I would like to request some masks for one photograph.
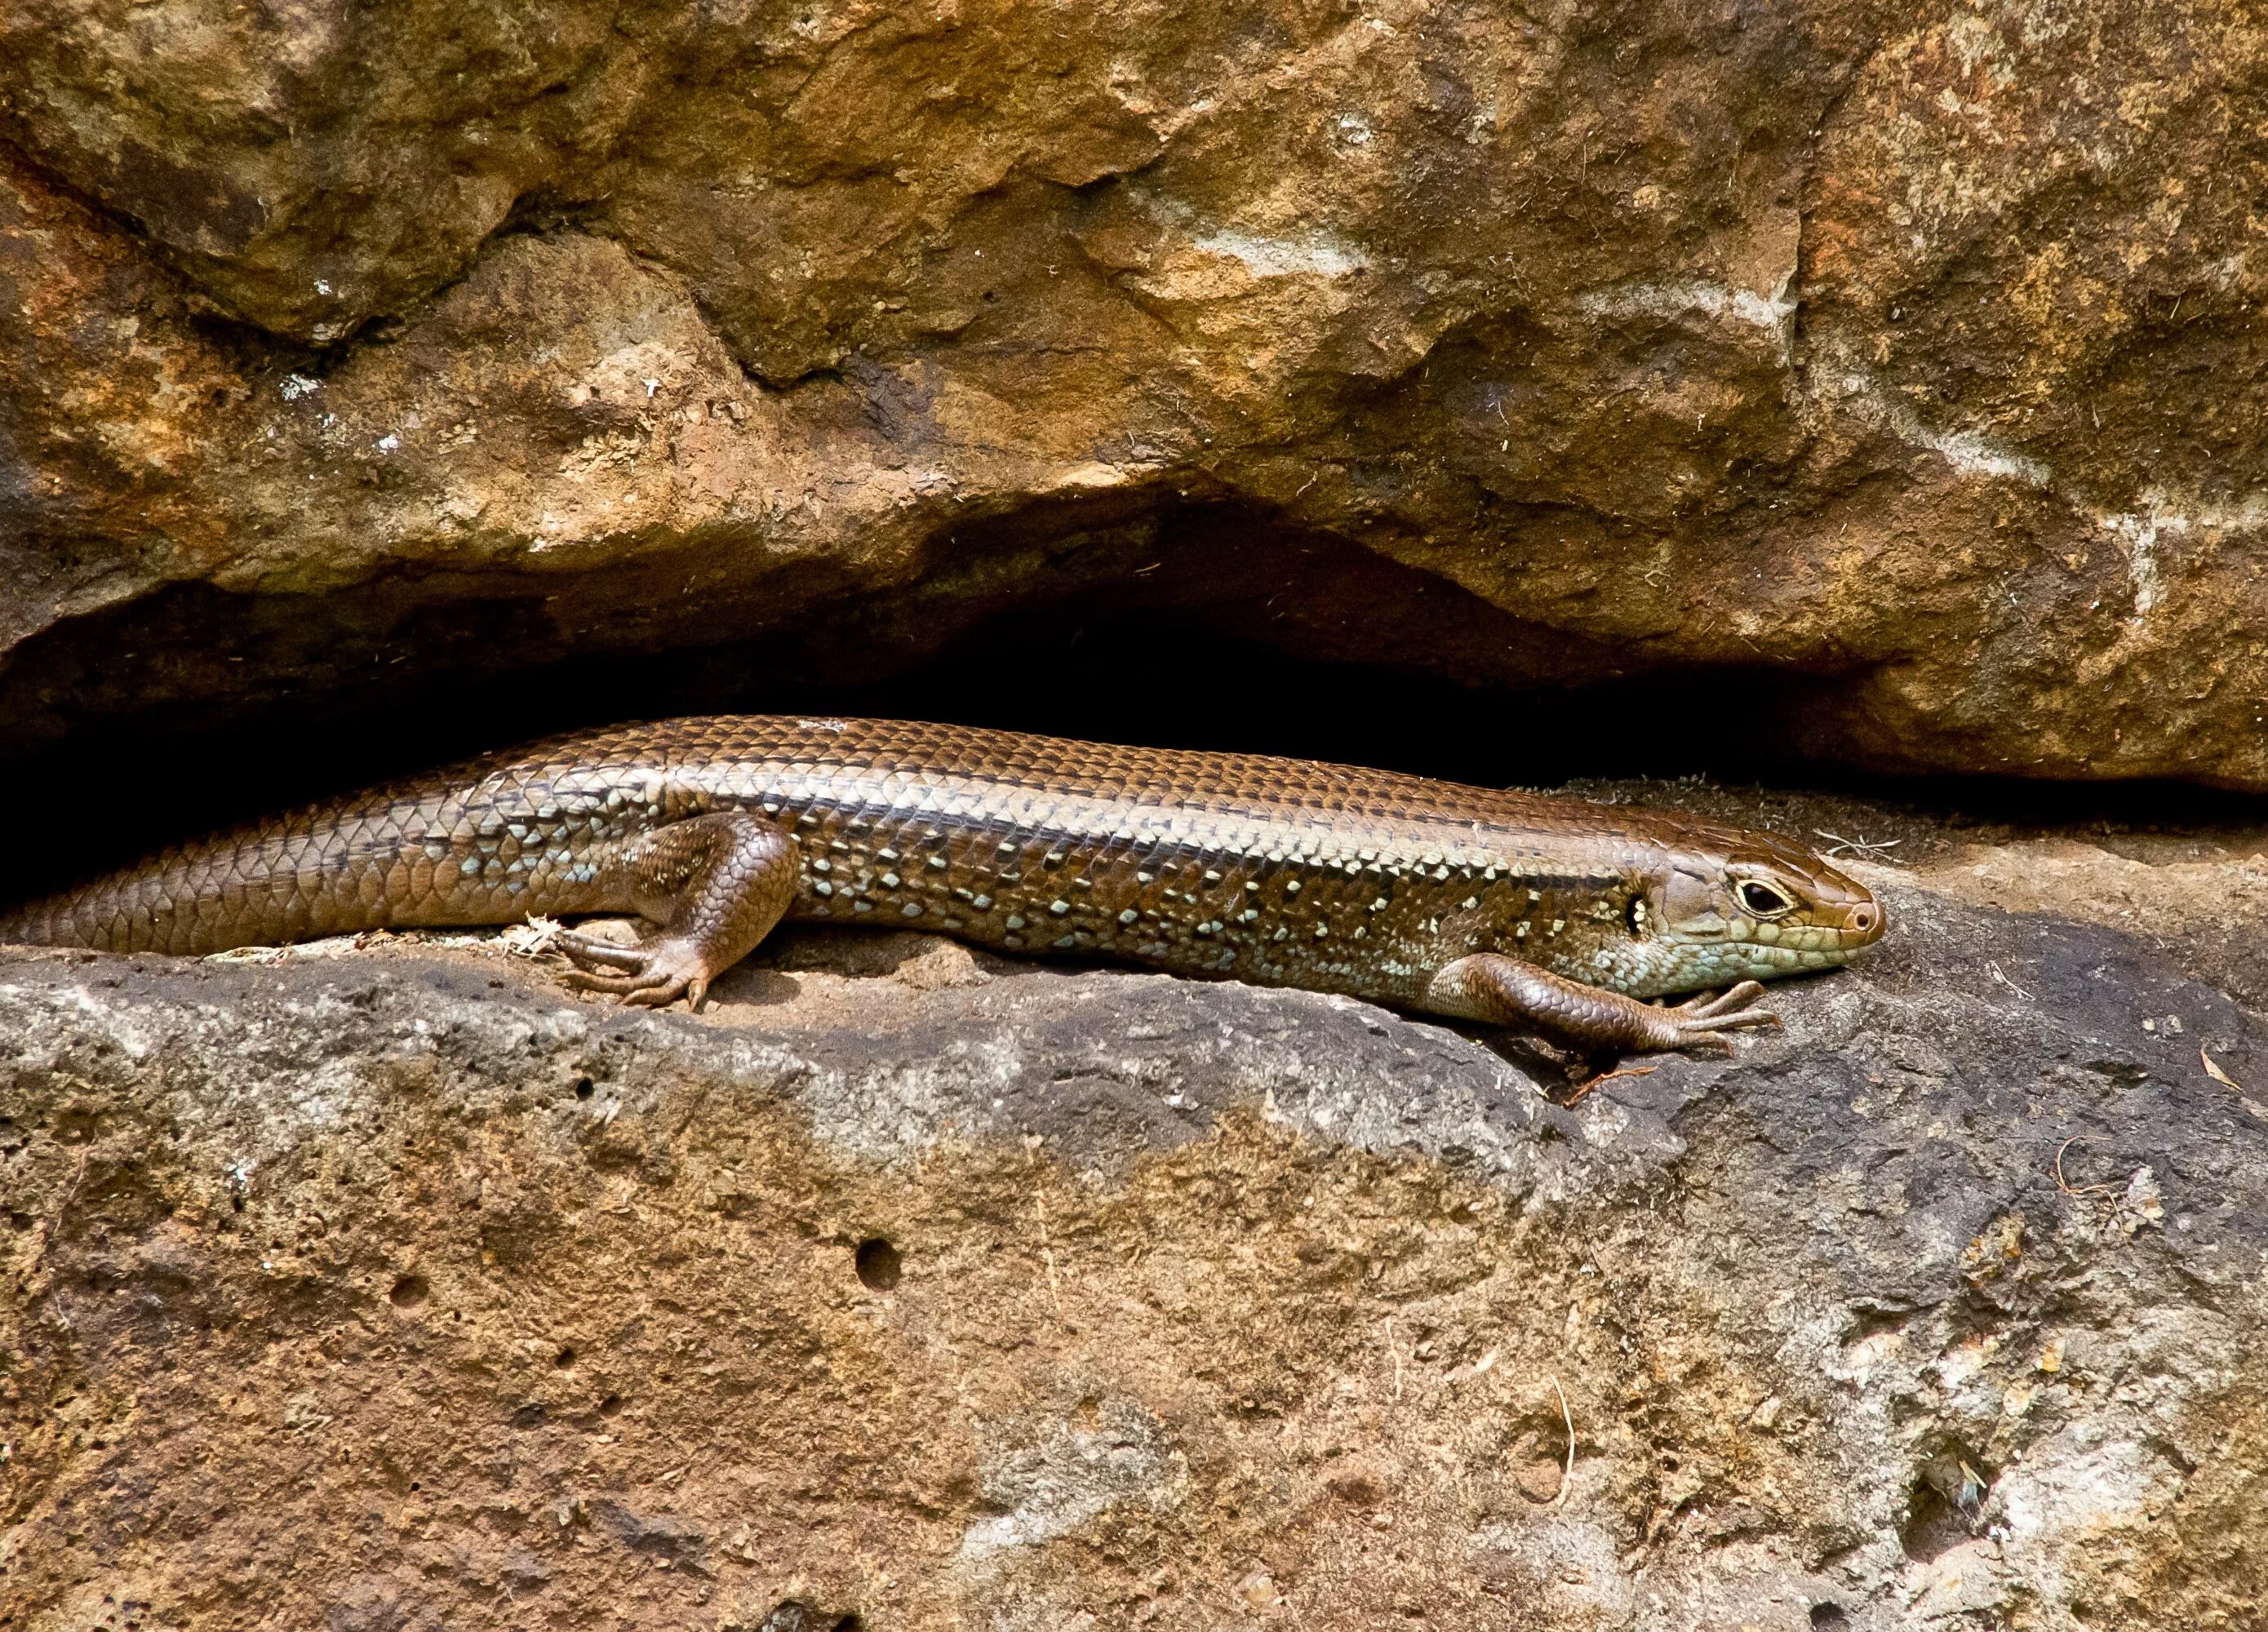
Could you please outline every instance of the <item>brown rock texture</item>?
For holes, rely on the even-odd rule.
[[[2250,4],[1624,0],[1618,4],[1012,4],[1012,0],[702,4],[18,0],[0,11],[0,723],[13,754],[166,705],[189,721],[294,697],[312,711],[399,681],[523,671],[569,651],[665,651],[788,632],[862,674],[908,661],[998,612],[1095,596],[1178,609],[1245,640],[1509,687],[1738,670],[1784,681],[1752,729],[1864,766],[2058,776],[2170,776],[2268,788],[2263,299],[2268,251],[2268,25]]]
[[[706,1015],[633,1013],[572,999],[476,937],[180,962],[18,952],[0,966],[0,1624],[16,1629],[580,1628],[1372,1627],[1729,1631],[2249,1628],[2268,1591],[2261,1255],[2268,1247],[2268,1033],[2227,999],[2115,930],[1955,904],[1883,878],[1904,932],[1859,968],[1779,994],[1788,1028],[1725,1062],[1668,1060],[1557,1106],[1517,1062],[1443,1028],[1321,996],[998,963],[921,937],[791,938],[724,982]]]

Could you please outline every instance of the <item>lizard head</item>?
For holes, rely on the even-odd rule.
[[[1750,979],[1763,980],[1833,967],[1883,935],[1887,915],[1872,892],[1806,849],[1775,835],[1697,824],[1683,833],[1653,887],[1639,899],[1653,923],[1631,927],[1649,941],[1651,995],[1697,990]]]

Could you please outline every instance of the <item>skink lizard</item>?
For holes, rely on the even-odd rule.
[[[1253,755],[1122,747],[946,725],[792,717],[712,717],[643,724],[556,738],[169,849],[122,871],[0,917],[0,941],[191,955],[372,929],[497,924],[531,917],[632,912],[657,927],[635,948],[564,930],[571,983],[640,1004],[694,1003],[781,921],[924,930],[1011,953],[1122,961],[1186,974],[1344,993],[1411,1010],[1515,1027],[1584,1053],[1728,1049],[1724,1033],[1774,1022],[1755,1004],[1764,979],[1836,967],[1884,932],[1884,911],[1867,889],[1788,841],[1673,814],[1433,782],[1396,774]],[[1717,990],[1673,1008],[1643,999]]]

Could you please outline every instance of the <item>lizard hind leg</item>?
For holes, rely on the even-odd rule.
[[[1580,983],[1518,959],[1494,953],[1476,953],[1447,964],[1432,979],[1428,996],[1441,1011],[1519,1029],[1588,1055],[1665,1051],[1732,1052],[1725,1032],[1778,1025],[1776,1015],[1751,1007],[1764,989],[1754,981],[1673,1008],[1658,1008],[1614,990]]]
[[[778,828],[741,812],[727,810],[693,817],[657,828],[630,847],[620,862],[635,911],[660,928],[637,947],[624,947],[566,930],[556,944],[577,968],[563,978],[573,988],[615,995],[625,1003],[661,1007],[683,996],[698,1010],[711,981],[750,952],[780,921],[795,898],[799,872],[796,846]]]

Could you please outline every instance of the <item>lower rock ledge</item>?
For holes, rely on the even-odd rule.
[[[1893,893],[1900,933],[1866,967],[1778,994],[1787,1028],[1725,1062],[1668,1060],[1560,1109],[1504,1058],[1454,1032],[1324,996],[990,963],[936,942],[792,942],[724,984],[709,1014],[634,1014],[581,1003],[479,951],[410,945],[261,963],[15,955],[1,962],[0,1628],[696,1628],[794,1632],[927,1627],[2096,1628],[2246,1627],[2268,1592],[2268,1366],[2259,1353],[2268,1229],[2268,1042],[2247,1013],[2112,931]]]

